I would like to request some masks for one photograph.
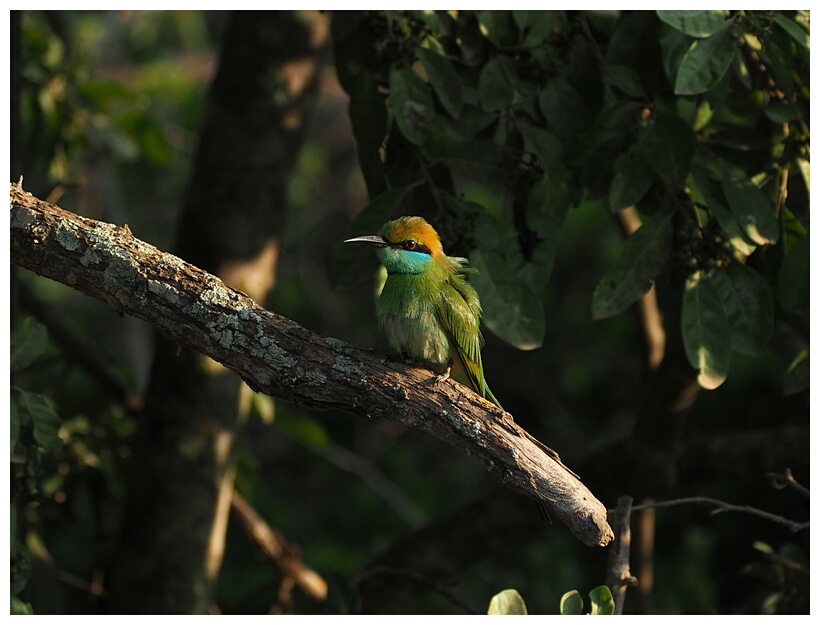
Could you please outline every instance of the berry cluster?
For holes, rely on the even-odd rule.
[[[715,270],[725,268],[731,260],[733,247],[730,241],[725,238],[721,229],[715,220],[710,220],[702,227],[693,221],[687,221],[677,227],[676,234],[676,248],[674,258],[674,267],[686,276],[699,271],[710,273]]]

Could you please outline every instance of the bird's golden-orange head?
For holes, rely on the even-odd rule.
[[[443,250],[439,235],[436,231],[424,218],[416,216],[404,216],[392,221],[387,222],[383,227],[380,234],[389,244],[403,250],[428,254],[435,260],[443,255]]]

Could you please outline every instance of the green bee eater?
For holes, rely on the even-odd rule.
[[[363,243],[377,246],[376,252],[388,275],[377,304],[378,321],[392,347],[413,359],[431,364],[434,370],[444,372],[440,379],[448,377],[456,355],[463,365],[469,381],[477,393],[502,407],[485,382],[481,353],[483,341],[480,331],[481,306],[476,290],[465,280],[465,274],[476,270],[469,268],[467,258],[446,256],[438,234],[425,219],[415,216],[406,216],[386,223],[378,235],[350,238],[344,243]]]

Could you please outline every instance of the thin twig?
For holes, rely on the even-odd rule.
[[[290,544],[263,519],[243,497],[234,490],[232,494],[231,507],[246,533],[260,548],[268,559],[275,563],[282,573],[284,583],[280,587],[280,600],[288,597],[290,590],[294,584],[315,602],[320,603],[327,598],[327,584],[323,578],[315,572],[304,566],[299,557],[298,549]],[[290,578],[290,582],[284,582],[285,578]],[[281,596],[283,588],[286,596]]]
[[[731,504],[713,498],[699,497],[690,497],[633,506],[632,510],[634,511],[652,508],[665,508],[678,505],[693,504],[704,504],[716,506],[711,512],[712,515],[724,512],[740,512],[749,514],[760,517],[787,527],[794,533],[809,528],[811,522],[796,522],[781,516],[749,506],[743,506]]]
[[[810,495],[810,490],[795,480],[791,472],[790,468],[786,468],[783,474],[780,474],[772,472],[767,474],[771,481],[774,488],[778,490],[781,490],[787,487],[791,487],[799,493],[808,498]]]

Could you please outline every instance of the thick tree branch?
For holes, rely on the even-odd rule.
[[[433,386],[429,370],[387,360],[380,354],[316,334],[287,319],[263,309],[242,292],[228,288],[214,276],[135,238],[127,228],[82,218],[26,194],[18,184],[11,187],[11,262],[70,286],[123,312],[147,321],[180,346],[196,348],[237,373],[252,389],[318,410],[339,409],[361,417],[379,417],[419,428],[477,458],[509,488],[540,501],[585,544],[605,546],[614,538],[606,519],[606,509],[553,452],[518,426],[509,414],[497,409],[464,386],[449,380]]]

